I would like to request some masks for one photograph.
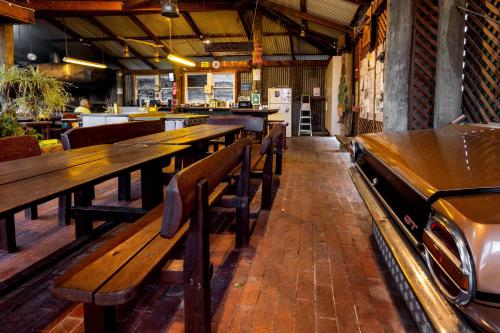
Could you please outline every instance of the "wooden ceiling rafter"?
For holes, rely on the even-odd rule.
[[[307,8],[306,1],[308,0],[300,0],[300,11],[304,13],[307,13]],[[301,21],[304,28],[307,32],[308,26],[308,22],[304,19],[302,17]]]
[[[268,0],[261,0],[258,5],[268,9],[284,14],[292,16],[314,23],[342,32],[346,33],[353,34],[353,29],[341,23],[313,15],[284,5],[278,4]]]
[[[115,34],[108,28],[98,20],[96,18],[92,17],[87,17],[86,20],[87,20],[93,25],[99,29],[104,33],[110,37],[114,41],[120,44],[120,45],[124,45],[123,41],[119,39],[117,35]],[[134,54],[149,67],[152,69],[156,69],[156,66],[134,48],[127,43],[124,43],[127,44],[130,52]]]
[[[203,33],[199,28],[189,13],[185,11],[180,12],[180,13],[186,21],[194,33],[197,34],[199,39],[203,41],[205,37]],[[216,56],[213,52],[209,52],[210,56],[216,60],[220,60],[220,57]]]
[[[35,22],[35,13],[33,9],[13,3],[8,1],[0,0],[0,22],[5,23],[10,22],[8,23],[25,24],[31,24]]]
[[[290,49],[292,60],[296,60],[295,49],[294,51],[293,35],[290,33],[288,36],[289,39]]]
[[[129,15],[129,17],[139,28],[141,30],[146,34],[149,39],[153,40],[156,44],[161,45],[162,45],[162,49],[168,54],[170,54],[171,50],[163,43],[161,39],[156,36],[137,16],[133,15]]]
[[[251,28],[247,21],[244,13],[242,10],[238,10],[237,12],[239,20],[243,27],[245,34],[246,37],[248,41],[252,41],[252,33]]]
[[[79,43],[83,41],[90,43],[94,47],[104,54],[106,58],[106,61],[110,61],[116,66],[122,69],[126,68],[118,62],[114,61],[115,57],[103,50],[97,45],[92,41],[86,39],[81,36],[76,32],[54,18],[45,18],[44,20],[59,30],[64,33],[75,41]],[[49,39],[48,43],[55,43],[55,41],[50,41]],[[61,42],[65,42],[64,38]],[[66,41],[70,43],[70,40]]]
[[[52,12],[72,12],[74,16],[75,12],[85,11],[102,12],[117,11],[121,11],[123,8],[123,1],[85,1],[69,0],[65,1],[45,0],[39,0],[35,1],[30,1],[29,6],[39,12],[47,11]]]
[[[300,25],[286,16],[280,13],[270,10],[266,8],[261,8],[264,15],[273,21],[277,22],[286,28],[288,32],[294,35],[300,36],[301,29]],[[336,50],[330,45],[332,40],[335,39],[330,37],[327,41],[321,36],[313,32],[309,32],[303,40],[310,44],[312,46],[323,51],[324,52],[329,55],[335,54]]]

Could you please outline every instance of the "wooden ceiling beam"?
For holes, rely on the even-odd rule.
[[[273,21],[278,23],[285,27],[289,33],[300,36],[301,28],[299,24],[280,13],[270,10],[266,8],[261,8],[264,15]],[[331,55],[336,53],[336,50],[331,46],[331,42],[335,39],[330,37],[326,40],[316,33],[308,32],[304,40],[311,45],[321,50],[327,54]]]
[[[242,10],[238,10],[237,12],[239,20],[241,23],[243,27],[245,34],[245,35],[248,40],[248,41],[252,41],[252,33],[251,28],[248,23],[245,16],[243,11]]]
[[[86,19],[92,24],[114,40],[122,45],[125,43],[117,37],[112,31],[94,17],[87,17]],[[135,49],[127,43],[129,49],[131,53],[135,54],[136,56],[148,66],[153,69],[157,67],[145,57],[141,54]]]
[[[124,3],[124,8],[127,9],[131,9],[142,6],[146,5],[152,2],[152,0],[125,0]]]
[[[202,40],[206,37],[204,35],[202,32],[196,24],[191,16],[188,12],[182,11],[180,13],[186,21],[195,34]],[[209,53],[212,57],[213,58],[217,60],[220,58],[216,56],[215,56],[213,52],[209,52]]]
[[[292,16],[314,23],[345,33],[353,34],[353,29],[341,23],[326,19],[310,14],[301,11],[287,6],[275,3],[271,1],[265,0],[261,0],[258,4],[264,7],[275,11],[280,13]]]
[[[2,23],[31,24],[35,22],[35,17],[34,10],[30,8],[18,5],[8,1],[0,0],[0,23]]]
[[[38,0],[30,2],[30,7],[34,9],[38,12],[46,11],[55,12],[70,12],[91,11],[96,12],[119,11],[123,9],[123,1],[80,1],[72,0],[62,1]]]
[[[134,15],[130,15],[129,17],[147,36],[157,44],[162,45],[162,49],[168,54],[172,53],[171,52],[171,51],[168,47],[164,45],[160,38],[155,35],[142,21],[135,16]]]
[[[53,18],[45,18],[44,20],[53,26],[73,39],[78,42],[84,41],[90,43],[94,47],[104,54],[113,64],[122,69],[125,67],[118,62],[114,61],[115,57],[114,57],[105,51],[100,48],[92,41],[90,41],[82,37],[77,33],[60,22]],[[53,41],[47,41],[50,43],[56,43]],[[62,40],[63,43],[66,40]]]

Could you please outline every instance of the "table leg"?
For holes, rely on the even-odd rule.
[[[230,133],[226,135],[225,136],[225,145],[226,147],[235,142],[235,133],[233,132],[234,133]]]
[[[93,220],[85,214],[80,214],[78,212],[75,216],[75,228],[76,238],[80,238],[88,235],[92,233],[93,229]],[[92,202],[92,195],[91,191],[92,187],[85,186],[81,189],[75,193],[75,206],[82,207],[86,207],[91,206]]]
[[[148,210],[152,209],[161,203],[163,199],[162,165],[161,161],[155,161],[141,168],[141,181],[142,203],[142,208]]]
[[[71,221],[71,205],[72,203],[71,192],[69,192],[62,195],[58,198],[58,224],[61,225],[70,225]]]
[[[131,174],[132,173],[128,172],[123,174],[118,177],[118,197],[119,201],[131,201]]]
[[[17,249],[16,243],[14,214],[7,214],[9,215],[0,218],[0,249],[5,250],[9,252],[13,252]]]

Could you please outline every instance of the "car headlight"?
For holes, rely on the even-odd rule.
[[[473,262],[467,243],[462,233],[453,222],[440,215],[433,215],[428,222],[423,237],[426,263],[434,279],[443,293],[449,301],[461,305],[465,305],[470,302],[474,295],[475,287],[475,276]]]

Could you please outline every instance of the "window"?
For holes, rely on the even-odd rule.
[[[169,100],[173,99],[173,90],[174,82],[171,81],[168,74],[163,75],[135,76],[135,99],[137,104],[140,105],[146,100],[159,100],[161,104],[166,105]]]
[[[139,105],[142,105],[143,101],[148,100],[155,100],[156,94],[155,94],[157,83],[156,76],[136,76],[136,100]]]
[[[211,99],[215,99],[218,101],[224,101],[235,102],[235,73],[188,73],[185,80],[186,84],[185,90],[186,94],[185,103],[208,103]],[[205,86],[212,87],[207,91],[205,90]]]
[[[167,104],[169,99],[172,100],[173,98],[173,90],[174,82],[170,81],[169,76],[167,75],[163,75],[161,76],[160,77],[160,87],[161,89],[160,100],[162,104]]]

